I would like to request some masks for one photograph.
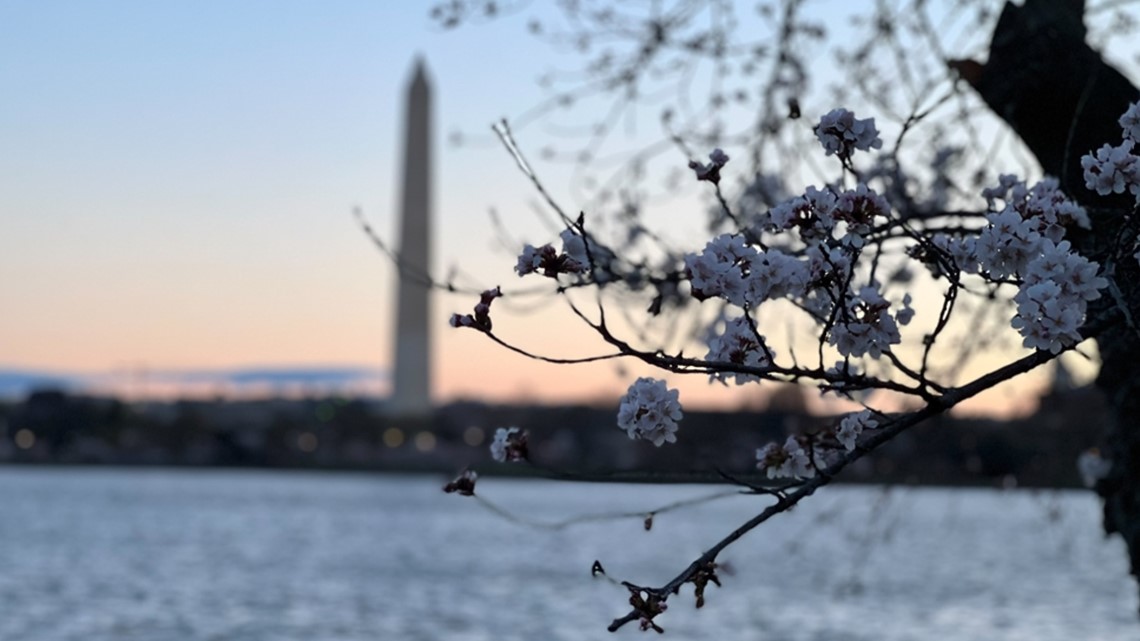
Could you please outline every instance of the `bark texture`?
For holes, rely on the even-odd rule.
[[[987,64],[951,63],[970,72],[963,74],[992,110],[1017,132],[1037,158],[1046,174],[1058,177],[1065,191],[1088,209],[1093,223],[1092,231],[1072,230],[1069,235],[1078,249],[1107,268],[1113,286],[1090,307],[1088,324],[1103,328],[1097,340],[1103,364],[1096,383],[1105,392],[1113,410],[1113,424],[1088,428],[1104,430],[1104,452],[1113,462],[1111,473],[1096,486],[1104,502],[1104,526],[1107,533],[1120,533],[1128,546],[1132,574],[1140,579],[1140,337],[1133,319],[1140,320],[1140,269],[1131,254],[1136,234],[1133,196],[1100,197],[1085,187],[1079,157],[1107,143],[1117,145],[1121,140],[1120,115],[1140,97],[1140,91],[1085,42],[1084,0],[1027,0],[1021,8],[1007,3],[995,28]]]

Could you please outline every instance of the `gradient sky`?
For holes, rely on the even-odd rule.
[[[384,367],[389,363],[394,274],[390,264],[370,245],[349,214],[359,204],[382,234],[394,238],[403,94],[412,59],[419,52],[427,58],[437,98],[437,264],[441,270],[455,264],[488,285],[511,278],[511,257],[494,249],[486,211],[496,203],[516,230],[539,229],[528,212],[532,191],[499,146],[454,150],[441,143],[448,130],[485,132],[494,120],[521,111],[542,96],[533,81],[549,62],[516,20],[441,33],[428,21],[426,4],[363,1],[319,3],[274,0],[226,3],[80,2],[6,3],[0,5],[0,164],[0,211],[6,224],[0,238],[1,362],[5,367],[88,372],[342,363]],[[582,369],[538,367],[471,336],[446,331],[446,313],[471,305],[438,297],[437,390],[441,399],[466,394],[552,398],[606,392],[613,385]],[[521,340],[542,341],[550,338],[521,327]]]
[[[520,20],[505,20],[444,33],[427,19],[427,2],[244,0],[237,2],[118,2],[8,2],[0,4],[0,268],[0,367],[97,373],[120,370],[342,365],[386,369],[390,358],[394,271],[357,228],[349,212],[358,204],[383,236],[394,238],[403,93],[415,53],[426,56],[435,88],[438,161],[436,173],[437,266],[442,272],[457,264],[483,285],[514,284],[513,258],[495,247],[486,211],[495,205],[518,235],[537,244],[547,240],[530,210],[535,195],[501,147],[450,148],[442,140],[453,130],[484,132],[495,119],[519,113],[544,95],[533,81],[557,59],[528,36]],[[532,362],[496,347],[473,332],[447,331],[446,318],[451,311],[469,311],[473,298],[436,298],[436,394],[441,401],[461,396],[529,400],[613,399],[641,369],[604,365],[561,367]],[[601,343],[574,326],[562,305],[535,314],[496,316],[497,328],[525,346],[565,356],[601,351]],[[734,406],[756,390],[720,390],[691,377],[683,399]],[[654,214],[679,236],[701,228],[701,217],[673,209]],[[547,180],[559,197],[565,171],[546,167]]]

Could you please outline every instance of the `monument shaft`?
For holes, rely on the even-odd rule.
[[[431,262],[431,251],[432,175],[431,96],[423,61],[418,59],[408,92],[405,129],[398,271],[397,315],[393,393],[390,401],[391,413],[398,416],[425,417],[431,413],[430,383],[431,373],[431,319],[429,278]]]

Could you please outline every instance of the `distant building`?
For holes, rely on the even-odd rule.
[[[417,59],[408,91],[405,124],[405,145],[402,169],[403,175],[400,241],[398,257],[397,320],[394,342],[394,371],[392,395],[387,406],[387,413],[394,417],[421,418],[429,416],[432,410],[430,387],[431,373],[431,327],[430,290],[432,192],[431,133],[431,93],[423,60]]]

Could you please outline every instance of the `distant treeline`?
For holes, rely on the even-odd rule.
[[[246,400],[192,400],[133,403],[111,398],[74,395],[58,390],[38,390],[18,402],[0,404],[0,462],[21,463],[279,467],[453,472],[470,465],[485,473],[535,474],[602,480],[675,481],[714,481],[729,477],[755,480],[755,450],[771,440],[824,428],[831,420],[790,409],[758,412],[686,412],[677,444],[658,448],[644,442],[632,442],[615,426],[614,409],[577,406],[510,406],[459,401],[439,408],[432,417],[415,420],[386,418],[381,403],[367,399],[326,398]],[[1080,484],[1074,461],[1080,452],[1096,443],[1099,433],[1084,426],[1102,424],[1103,404],[1092,390],[1084,388],[1046,397],[1036,416],[1009,422],[943,417],[927,422],[888,444],[844,473],[847,481],[963,485],[1015,484],[1043,487],[1072,487]],[[495,427],[516,426],[529,430],[532,466],[507,466],[491,462],[487,449]]]

